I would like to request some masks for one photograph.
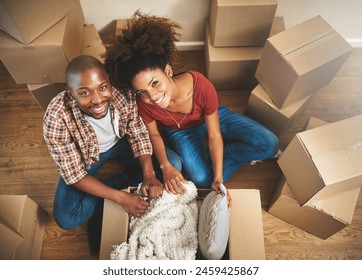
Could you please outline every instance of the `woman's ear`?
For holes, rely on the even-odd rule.
[[[166,75],[170,78],[172,78],[173,74],[173,72],[172,68],[170,64],[166,64],[165,69],[164,71]]]

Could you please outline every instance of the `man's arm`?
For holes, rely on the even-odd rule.
[[[74,184],[74,186],[83,191],[90,194],[95,196],[105,198],[114,201],[119,204],[125,209],[127,213],[134,216],[139,217],[146,211],[149,205],[149,202],[144,200],[140,195],[132,194],[119,190],[114,189],[104,184],[94,177],[89,175],[87,175],[81,179],[81,180]]]

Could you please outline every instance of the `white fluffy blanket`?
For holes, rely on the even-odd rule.
[[[198,208],[196,199],[197,195],[197,190],[195,186],[191,181],[184,184],[188,191],[183,195],[177,195],[169,194],[165,190],[161,198],[151,200],[149,209],[139,218],[132,217],[130,223],[130,234],[128,243],[124,242],[119,245],[114,245],[111,253],[110,258],[114,260],[142,260],[146,259],[173,260],[186,260],[195,259],[198,245],[197,234],[197,230]]]

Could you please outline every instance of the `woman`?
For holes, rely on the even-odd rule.
[[[185,180],[182,174],[169,163],[165,151],[165,143],[169,144],[180,156],[187,178],[199,187],[212,188],[219,192],[221,183],[225,182],[238,170],[248,162],[270,158],[278,152],[278,139],[274,134],[259,124],[245,116],[233,112],[221,105],[214,87],[201,73],[194,71],[188,71],[174,75],[173,70],[170,63],[176,51],[175,43],[180,35],[176,32],[181,26],[167,18],[146,15],[137,11],[129,21],[114,45],[108,52],[105,63],[111,81],[115,86],[132,88],[138,95],[137,103],[140,115],[148,128],[155,154],[163,171],[164,182],[166,190],[176,194],[185,191],[182,184]],[[161,136],[159,124],[164,128],[165,142]]]

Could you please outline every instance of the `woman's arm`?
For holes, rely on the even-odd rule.
[[[221,133],[218,113],[218,109],[213,114],[205,116],[205,120],[208,132],[208,143],[210,151],[212,161],[213,165],[214,178],[213,179],[212,188],[218,192],[220,191],[219,187],[223,180],[223,149],[224,149],[222,136]]]
[[[223,150],[224,148],[222,136],[220,128],[219,116],[218,115],[218,110],[211,115],[205,117],[208,133],[208,139],[209,147],[213,164],[214,178],[212,185],[212,187],[216,192],[220,193],[220,185],[223,181]],[[229,211],[231,210],[232,202],[231,196],[227,191],[227,200]]]
[[[171,193],[175,194],[179,194],[185,192],[186,190],[183,185],[183,183],[185,180],[181,173],[173,166],[172,166],[167,157],[164,142],[159,132],[156,121],[151,121],[147,126],[149,133],[151,142],[153,147],[154,153],[159,163],[161,169],[163,173],[164,183],[166,190]]]

